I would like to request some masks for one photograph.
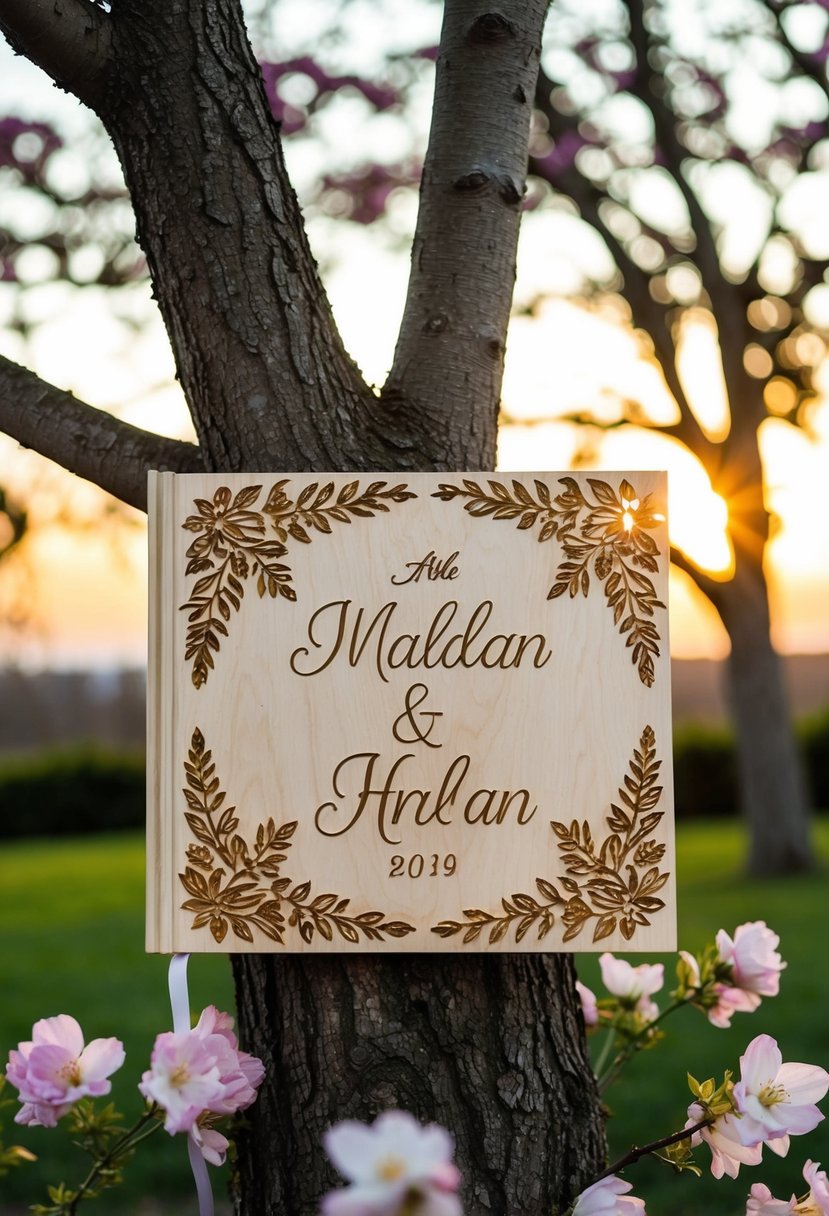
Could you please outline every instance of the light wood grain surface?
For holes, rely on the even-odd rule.
[[[453,951],[668,950],[676,945],[668,628],[666,476],[655,472],[546,474],[150,475],[151,533],[147,948],[153,951]]]

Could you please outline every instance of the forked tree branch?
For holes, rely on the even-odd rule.
[[[743,363],[743,354],[750,335],[741,289],[727,280],[723,273],[713,229],[697,195],[683,171],[684,161],[690,155],[680,140],[677,130],[677,117],[672,111],[665,97],[666,81],[652,66],[649,56],[657,43],[648,30],[645,22],[646,0],[627,0],[631,26],[631,36],[636,58],[637,95],[650,111],[654,123],[656,147],[663,153],[666,167],[686,203],[697,244],[695,262],[709,297],[720,335],[727,335],[720,345],[722,363],[734,430],[756,427],[763,417],[746,408],[731,408],[744,395],[747,375]]]
[[[635,93],[649,111],[654,125],[656,147],[664,156],[667,169],[686,204],[697,244],[696,264],[702,277],[703,283],[715,308],[730,304],[727,292],[732,289],[722,274],[716,243],[710,222],[697,195],[683,173],[683,162],[689,154],[678,137],[676,127],[677,119],[664,98],[665,80],[651,67],[649,55],[653,45],[645,24],[645,0],[628,0],[627,6],[631,25],[631,38],[636,58],[636,82]]]
[[[199,450],[195,445],[162,437],[133,426],[79,400],[70,393],[49,384],[28,370],[0,356],[0,429],[18,441],[140,510],[147,510],[146,475],[149,469],[189,472],[201,471],[203,466]]]
[[[61,87],[96,110],[102,99],[107,73],[112,57],[112,32],[109,17],[103,10],[87,0],[0,0],[0,27],[14,51],[25,56],[40,67]]]
[[[407,300],[392,369],[382,398],[388,406],[422,418],[424,444],[438,467],[458,461],[456,437],[460,439],[470,467],[491,467],[507,330],[514,284],[516,247],[526,178],[532,102],[548,0],[503,0],[495,11],[480,0],[447,0],[438,59],[431,134],[423,173]]]
[[[714,446],[702,429],[692,409],[678,373],[676,348],[671,330],[670,310],[656,300],[651,290],[651,276],[637,264],[607,222],[600,205],[604,195],[581,174],[574,163],[559,172],[553,181],[545,174],[543,160],[532,164],[538,174],[576,203],[583,219],[601,236],[624,279],[626,299],[630,307],[634,326],[648,334],[653,342],[654,352],[667,386],[677,405],[680,414],[677,422],[659,429],[684,443],[707,466],[714,457]],[[535,101],[536,107],[547,119],[550,133],[557,140],[567,133],[576,129],[576,121],[556,110],[551,102],[553,83],[542,70],[539,74]]]

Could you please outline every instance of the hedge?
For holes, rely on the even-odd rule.
[[[100,749],[92,745],[0,758],[0,837],[74,835],[88,832],[113,831],[143,827],[145,812],[145,765],[143,753]],[[737,770],[733,736],[729,728],[690,724],[677,726],[674,737],[674,778],[677,816],[682,819],[733,816],[738,805]],[[799,723],[798,732],[815,806],[829,810],[829,708]]]
[[[145,817],[145,761],[143,751],[106,750],[89,744],[0,758],[0,837],[57,836],[130,829],[143,826]]]

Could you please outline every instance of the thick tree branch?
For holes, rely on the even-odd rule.
[[[192,472],[203,470],[199,449],[194,445],[161,437],[126,423],[77,399],[70,393],[50,385],[28,370],[0,356],[0,429],[21,443],[102,488],[133,507],[146,511],[146,473],[150,469]]]
[[[115,28],[115,66],[104,119],[115,144],[135,208],[139,240],[145,252],[207,468],[250,468],[250,452],[261,470],[362,467],[373,458],[387,467],[390,460],[379,438],[372,448],[369,407],[376,402],[341,343],[305,234],[299,207],[286,173],[277,125],[267,104],[261,72],[251,49],[238,0],[118,0]]]
[[[25,56],[40,67],[62,88],[97,110],[102,99],[112,54],[112,32],[109,17],[104,11],[86,0],[0,0],[0,27],[14,51]]]
[[[712,578],[694,563],[676,546],[672,546],[670,552],[670,563],[689,576],[697,588],[712,604],[719,613],[725,583]]]
[[[420,415],[424,445],[441,468],[461,460],[468,467],[490,467],[494,456],[494,426],[500,394],[506,334],[514,285],[516,245],[526,176],[531,112],[547,0],[505,0],[494,12],[481,0],[447,0],[437,69],[432,128],[423,174],[407,301],[393,365],[382,399],[395,410]]]

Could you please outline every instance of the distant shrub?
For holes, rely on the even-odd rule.
[[[824,810],[829,808],[829,706],[821,712],[807,717],[800,725],[799,734],[802,744],[808,777],[814,804]]]
[[[131,829],[143,826],[145,819],[145,762],[143,752],[106,750],[89,745],[0,758],[0,837],[53,836]]]
[[[677,726],[673,744],[675,801],[677,818],[708,818],[734,815],[739,804],[738,795],[737,762],[733,733],[726,727],[713,727],[695,723]]]
[[[724,726],[712,727],[700,724],[680,724],[675,728],[673,745],[676,812],[678,818],[700,818],[734,815],[739,807],[736,749],[732,730]],[[796,727],[814,807],[824,810],[829,809],[829,707],[801,721]]]
[[[0,838],[71,835],[142,828],[145,822],[145,762],[143,752],[110,750],[88,745],[0,758]],[[689,723],[676,726],[673,748],[676,815],[680,819],[734,816],[739,806],[736,753],[733,734],[728,727]],[[829,708],[800,722],[798,731],[815,806],[829,810]]]

